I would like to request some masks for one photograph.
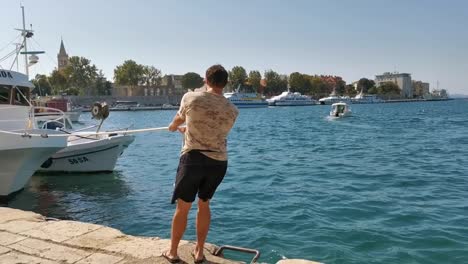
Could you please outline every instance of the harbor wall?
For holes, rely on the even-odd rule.
[[[179,105],[181,99],[183,95],[165,95],[161,96],[67,96],[72,101],[74,105],[79,106],[89,106],[96,102],[105,102],[110,105],[113,105],[117,101],[133,101],[137,102],[141,105],[154,106],[159,106],[164,104]]]
[[[53,219],[31,212],[4,207],[0,207],[0,263],[4,264],[23,263],[54,263],[101,264],[158,263],[165,264],[170,262],[161,255],[170,248],[170,240],[157,237],[140,237],[127,235],[115,229],[99,225],[73,221]],[[195,248],[195,243],[190,241],[182,240],[179,245],[178,252],[182,263],[194,263],[194,259],[191,253]],[[208,263],[237,264],[240,262],[213,255],[218,247],[207,243],[203,249]],[[321,264],[312,261],[297,259],[281,260],[277,263],[286,264]]]

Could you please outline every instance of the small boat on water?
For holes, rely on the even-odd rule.
[[[224,93],[224,97],[228,99],[235,105],[239,108],[253,108],[266,107],[268,106],[268,102],[262,97],[259,94],[255,93],[232,92],[231,92],[227,93]]]
[[[319,103],[322,105],[331,105],[335,103],[342,102],[350,102],[350,98],[348,97],[341,96],[337,96],[335,91],[334,91],[327,97],[326,97],[319,99]]]
[[[298,92],[294,92],[286,91],[278,95],[266,100],[270,106],[300,106],[313,105],[317,104],[316,100],[312,99],[311,97],[306,95],[302,95]]]
[[[137,108],[141,105],[138,102],[134,101],[116,101],[114,105],[109,109],[112,111],[129,111],[135,108]]]
[[[30,178],[43,162],[49,158],[53,154],[67,146],[67,141],[66,137],[49,137],[44,135],[56,134],[61,132],[48,129],[39,129],[35,127],[32,118],[34,115],[34,108],[27,99],[33,86],[28,80],[27,76],[17,72],[5,70],[0,70],[0,169],[0,197],[6,197],[24,188]]]
[[[362,90],[361,92],[351,99],[351,102],[354,104],[365,104],[380,103],[384,103],[385,101],[379,98],[375,95],[369,94],[364,94]]]
[[[352,113],[348,105],[344,102],[338,102],[340,103],[336,103],[332,104],[332,107],[330,113],[330,117],[335,118],[339,118],[344,117],[351,116],[351,112]]]

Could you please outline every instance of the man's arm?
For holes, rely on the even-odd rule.
[[[168,128],[169,130],[169,131],[173,132],[177,130],[177,128],[185,122],[185,120],[177,113],[174,117],[172,122],[171,123]]]

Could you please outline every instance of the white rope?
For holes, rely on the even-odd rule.
[[[146,128],[142,129],[126,130],[116,131],[96,132],[85,132],[66,134],[46,134],[48,133],[40,134],[31,134],[26,131],[22,133],[21,132],[17,132],[0,130],[0,134],[1,133],[24,136],[29,137],[68,137],[77,135],[81,136],[88,135],[99,135],[120,134],[132,134],[148,132],[167,131],[168,131],[168,127],[159,127],[155,128]],[[47,132],[46,130],[43,132]]]

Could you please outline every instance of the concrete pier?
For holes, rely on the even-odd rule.
[[[49,220],[39,214],[10,208],[0,207],[0,263],[5,264],[21,263],[34,264],[70,263],[83,264],[113,264],[136,263],[170,263],[161,254],[169,248],[170,241],[166,239],[141,237],[126,235],[115,229],[103,226],[73,221],[57,220]],[[190,253],[194,250],[194,242],[181,241],[179,248],[180,263],[193,263],[193,258]],[[232,264],[237,262],[218,257],[212,254],[216,249],[216,245],[208,244],[204,247],[207,263]],[[287,264],[299,263],[312,264],[317,262],[299,260],[288,260]]]

